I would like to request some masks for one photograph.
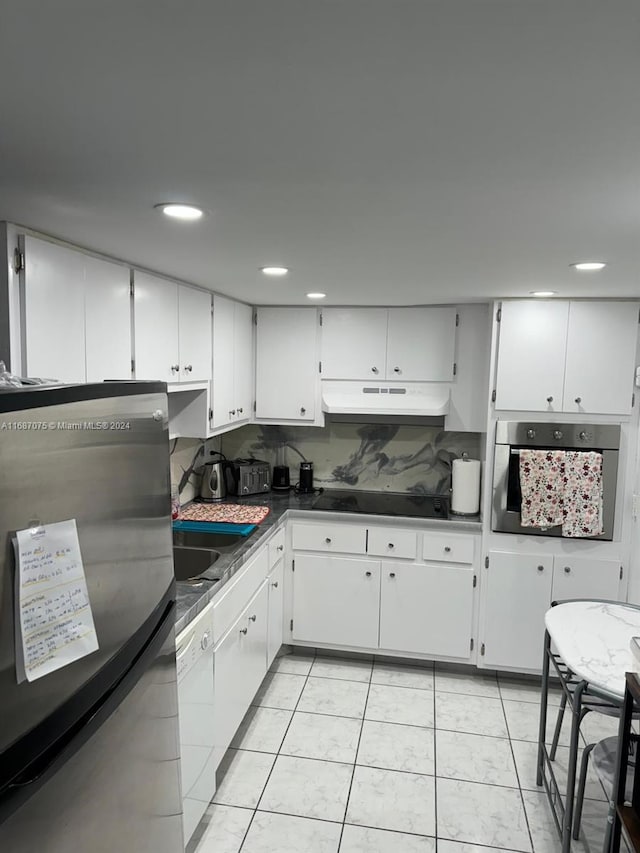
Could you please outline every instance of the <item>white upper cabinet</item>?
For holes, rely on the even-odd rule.
[[[564,394],[564,411],[609,414],[624,414],[631,411],[638,325],[638,304],[625,302],[570,302]]]
[[[257,309],[256,360],[256,418],[280,421],[292,421],[309,422],[314,420],[318,403],[319,356],[318,335],[319,324],[317,310],[310,308],[296,308],[266,307]]]
[[[429,381],[452,381],[453,371],[456,325],[456,310],[452,307],[429,306],[416,308],[329,308],[322,310],[322,379]]]
[[[609,414],[628,414],[631,409],[638,320],[638,307],[636,303],[614,302],[523,301],[519,302],[505,302],[502,306],[496,382],[496,409],[554,412]]]
[[[213,357],[212,412],[211,429],[218,429],[250,419],[252,412],[253,368],[253,315],[251,307],[220,296],[215,295],[213,299]]]
[[[385,378],[386,364],[386,346],[388,315],[386,308],[327,308],[322,311],[321,351],[322,375],[323,379],[380,380]]]
[[[135,271],[134,278],[135,373],[137,379],[148,380],[155,379],[171,383],[184,382],[209,381],[211,373],[211,294],[144,273]]]
[[[415,308],[388,308],[387,356],[386,361],[386,378],[407,381],[435,381],[450,382],[454,375],[454,356],[456,332],[456,309],[452,307],[439,307],[430,306]]]
[[[69,383],[131,378],[130,302],[128,269],[43,240],[27,236],[24,240],[25,268],[23,280],[26,375],[57,379]]]

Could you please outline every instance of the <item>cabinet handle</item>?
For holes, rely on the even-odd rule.
[[[246,635],[248,632],[248,628],[244,627],[246,628],[240,629],[240,634],[242,634]]]
[[[565,574],[570,574],[571,570],[572,569],[568,566],[565,566],[564,569]]]
[[[544,566],[542,565],[538,565],[537,567],[537,571],[539,572],[543,572],[544,570]]]
[[[179,365],[177,364],[171,366],[171,370],[174,374],[175,373],[179,371]]]
[[[575,403],[579,405],[581,404],[582,398],[580,397],[576,397],[575,399]]]
[[[300,409],[300,413],[301,415],[305,415],[306,413],[306,408],[302,407]]]
[[[377,374],[378,372],[378,368],[374,366],[371,369],[374,374]]]
[[[329,544],[330,544],[332,540],[330,539],[332,538],[327,537],[325,540],[326,543]]]
[[[546,399],[548,403],[552,403],[553,401],[553,396],[548,396]]]
[[[278,588],[278,582],[276,581],[272,583],[272,587],[277,588]]]
[[[192,372],[193,368],[191,364],[187,365],[186,365],[184,369],[187,372]]]
[[[445,553],[449,553],[451,551],[451,547],[449,546],[445,546],[444,549]]]
[[[368,571],[364,574],[366,574],[366,577],[371,577],[372,572]]]
[[[284,546],[283,545],[279,545],[278,547],[277,545],[277,550],[281,552],[284,550]]]
[[[394,543],[388,543],[388,547],[389,549],[393,549],[394,547]]]
[[[400,373],[401,371],[399,367],[395,367],[394,369],[394,373]]]
[[[257,616],[255,615],[253,615],[249,617],[249,621],[255,623],[257,618]]]
[[[236,410],[230,410],[229,413],[230,416],[235,416],[236,412]]]
[[[395,572],[391,572],[389,575],[390,578],[394,578],[396,577],[396,573]]]
[[[243,408],[238,408],[237,410],[238,414],[242,414],[243,412]]]

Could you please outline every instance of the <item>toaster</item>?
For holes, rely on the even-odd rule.
[[[237,459],[230,462],[225,471],[227,490],[228,495],[243,496],[262,493],[270,491],[270,468],[268,463],[257,459]]]

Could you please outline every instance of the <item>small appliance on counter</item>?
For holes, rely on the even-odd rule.
[[[451,513],[455,515],[474,516],[479,513],[480,505],[480,493],[481,461],[469,458],[467,453],[463,453],[462,458],[453,460],[452,467]]]
[[[274,465],[273,470],[271,488],[274,491],[289,491],[291,487],[290,482],[290,471],[288,466],[284,465]]]
[[[237,459],[228,463],[225,472],[227,491],[228,495],[241,496],[270,492],[270,470],[267,462],[251,458],[252,459]]]
[[[315,491],[313,484],[313,462],[304,461],[300,463],[299,476],[299,481],[296,490],[298,493],[305,494],[309,494]]]
[[[219,502],[224,500],[227,495],[227,487],[225,478],[226,470],[230,464],[225,460],[207,461],[203,466],[203,469],[199,496],[201,501],[210,502]]]

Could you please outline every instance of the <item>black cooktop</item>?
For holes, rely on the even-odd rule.
[[[447,519],[449,515],[449,496],[425,495],[417,495],[401,493],[337,490],[325,490],[313,504],[313,509],[340,512],[348,512],[424,518],[434,518]]]

